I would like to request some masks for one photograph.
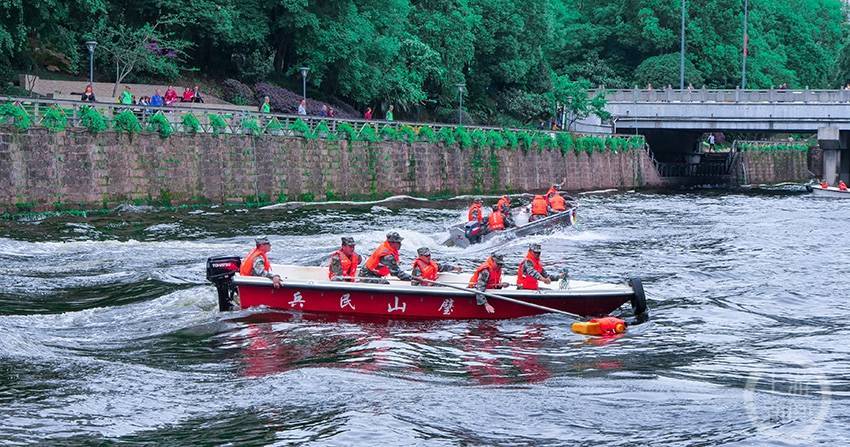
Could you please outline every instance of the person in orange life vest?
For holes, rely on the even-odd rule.
[[[280,288],[280,276],[271,272],[271,265],[266,254],[271,250],[271,244],[267,238],[262,237],[255,239],[256,247],[246,256],[241,265],[240,270],[240,275],[245,276],[256,276],[270,278],[275,288]]]
[[[531,206],[531,215],[529,218],[529,222],[532,222],[548,216],[550,209],[548,202],[545,196],[541,195],[536,195],[532,201]]]
[[[412,277],[398,267],[399,257],[399,251],[403,238],[396,232],[391,232],[386,235],[386,241],[376,248],[360,270],[359,275],[362,282],[389,284],[385,277],[391,274],[400,280],[405,281],[409,281]]]
[[[546,194],[546,198],[548,202],[554,194],[558,194],[561,188],[561,184],[553,184],[549,189]]]
[[[561,212],[566,211],[567,207],[567,203],[563,196],[556,192],[549,197],[549,202],[551,209],[555,212]]]
[[[511,204],[510,198],[506,195],[503,195],[498,201],[495,208],[499,210],[503,215],[505,227],[507,228],[515,226],[512,215],[510,206]]]
[[[357,274],[357,269],[361,261],[361,257],[355,253],[355,240],[351,237],[342,237],[341,248],[332,254],[330,259],[328,276],[331,281],[348,281],[353,282]]]
[[[468,211],[468,222],[472,222],[475,221],[479,223],[483,223],[484,217],[483,218],[482,199],[480,198],[474,198],[473,202]]]
[[[488,232],[504,230],[506,228],[505,217],[498,205],[489,216],[488,219]]]
[[[429,248],[425,247],[421,247],[417,251],[418,258],[414,261],[411,274],[412,276],[411,285],[433,286],[435,284],[425,281],[419,281],[422,279],[436,281],[439,273],[448,271],[461,272],[461,267],[448,264],[437,263],[431,259],[431,253]]]
[[[529,246],[529,250],[526,256],[518,266],[517,279],[517,288],[527,290],[538,290],[538,280],[548,284],[560,279],[560,275],[549,275],[542,266],[540,262],[541,245],[538,243],[534,243]]]
[[[824,180],[823,179],[820,183],[820,187],[823,189],[827,189],[829,186],[828,182],[827,182]]]
[[[847,191],[847,186],[843,180],[840,180],[838,184],[838,189],[841,191]]]
[[[502,268],[504,264],[504,257],[493,252],[489,258],[475,269],[468,286],[480,292],[484,292],[488,289],[501,289],[509,286],[509,284],[501,281]],[[488,313],[495,313],[494,307],[488,303],[486,296],[480,294],[476,294],[476,300],[478,305],[482,305]]]

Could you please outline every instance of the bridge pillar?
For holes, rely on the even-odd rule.
[[[823,152],[823,179],[829,183],[834,185],[839,179],[850,183],[850,132],[846,131],[839,132],[837,128],[821,128],[818,132],[818,142]],[[833,139],[834,135],[838,138]],[[830,129],[823,132],[824,129]]]

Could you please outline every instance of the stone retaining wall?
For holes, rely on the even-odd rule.
[[[789,150],[787,151],[754,151],[741,153],[742,159],[743,178],[739,178],[739,184],[758,184],[803,181],[808,180],[811,175],[808,169],[808,153],[803,151]]]
[[[661,180],[647,152],[643,150],[619,153],[562,153],[557,151],[458,148],[426,143],[381,142],[377,143],[315,140],[269,135],[258,137],[239,135],[175,134],[165,140],[154,134],[131,135],[112,132],[97,134],[76,130],[53,134],[41,128],[19,133],[6,127],[0,131],[0,210],[43,209],[111,206],[121,203],[182,203],[205,202],[219,203],[248,200],[278,201],[307,199],[380,197],[395,194],[429,196],[464,193],[542,190],[564,179],[567,190],[586,190],[604,188],[629,188],[661,185]]]

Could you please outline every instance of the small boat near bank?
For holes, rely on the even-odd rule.
[[[436,286],[414,286],[406,281],[390,280],[388,285],[359,282],[337,282],[328,280],[326,268],[286,265],[273,265],[271,269],[282,277],[281,287],[276,289],[270,279],[259,277],[244,277],[238,274],[240,257],[217,257],[207,259],[207,277],[217,288],[220,311],[233,310],[237,298],[242,309],[265,307],[270,309],[341,316],[420,320],[505,319],[537,315],[547,312],[528,306],[510,302],[493,302],[496,311],[492,315],[476,304],[475,291]],[[498,290],[499,295],[583,316],[597,316],[606,315],[630,302],[636,318],[643,319],[648,316],[644,292],[640,278],[631,278],[628,283],[614,284],[572,280],[562,289],[556,283],[537,291],[519,290],[514,286]],[[440,278],[441,282],[466,288],[471,275],[462,273],[443,273]],[[502,276],[506,282],[516,282],[516,276]]]
[[[570,202],[571,207],[562,212],[558,212],[529,223],[527,210],[523,207],[512,210],[512,214],[517,226],[498,231],[488,232],[482,235],[474,237],[470,234],[470,228],[467,223],[460,223],[449,227],[449,238],[441,245],[466,248],[473,244],[482,243],[497,237],[515,238],[544,233],[555,228],[575,225],[577,221],[577,213],[578,203]]]
[[[841,198],[850,199],[850,189],[846,190],[841,190],[837,187],[830,187],[824,188],[818,184],[812,185],[806,185],[807,190],[809,190],[815,197],[836,198]]]

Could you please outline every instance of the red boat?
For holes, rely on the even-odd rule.
[[[207,260],[207,278],[217,286],[220,311],[234,310],[238,294],[239,306],[244,309],[264,306],[271,309],[346,316],[377,317],[396,319],[434,320],[453,319],[506,319],[541,314],[545,311],[519,304],[491,299],[496,312],[489,315],[482,306],[477,305],[474,291],[437,286],[414,286],[406,281],[390,280],[389,285],[358,282],[338,282],[327,280],[327,268],[284,265],[273,265],[271,270],[282,277],[281,287],[275,290],[271,280],[261,277],[244,277],[238,274],[240,257],[218,257]],[[599,316],[608,314],[627,302],[631,303],[635,316],[641,319],[647,318],[646,302],[641,282],[638,278],[633,278],[626,284],[610,284],[573,280],[566,284],[553,282],[537,291],[519,290],[514,286],[495,291],[502,296],[584,316]],[[442,273],[439,281],[454,286],[466,287],[471,275],[460,273]],[[516,276],[503,276],[503,282],[516,283]]]

